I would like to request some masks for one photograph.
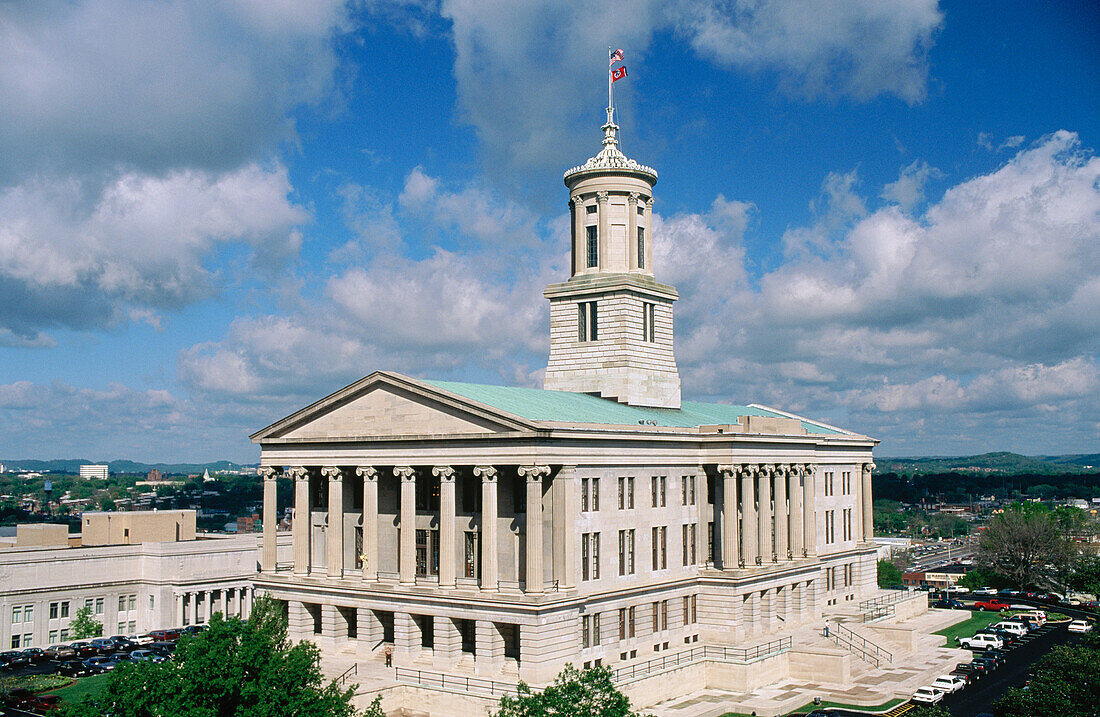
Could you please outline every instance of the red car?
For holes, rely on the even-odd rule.
[[[988,600],[975,602],[974,608],[979,611],[998,611],[1010,608],[1009,604],[994,598]]]

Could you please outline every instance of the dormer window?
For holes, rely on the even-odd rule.
[[[599,245],[598,238],[598,230],[596,226],[587,226],[586,229],[587,234],[586,239],[586,255],[588,268],[594,268],[598,266]]]

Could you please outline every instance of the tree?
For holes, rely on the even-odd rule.
[[[1036,663],[1028,689],[1012,688],[993,705],[998,717],[1096,717],[1100,712],[1100,676],[1094,667],[1100,656],[1100,643],[1095,638],[1074,646],[1058,645],[1046,656]]]
[[[877,583],[880,588],[894,587],[902,584],[902,573],[900,569],[888,560],[879,560],[877,564]]]
[[[172,659],[159,664],[148,661],[121,664],[106,676],[103,691],[67,709],[68,717],[89,717],[110,714],[116,717],[276,717],[284,714],[299,717],[354,717],[360,713],[350,704],[355,690],[341,691],[333,681],[325,685],[320,669],[320,652],[311,642],[290,643],[286,637],[286,615],[281,604],[268,598],[258,599],[247,622],[234,617],[227,621],[217,612],[204,632],[181,638]],[[367,716],[381,717],[380,704],[376,701]]]
[[[1015,504],[989,521],[979,543],[978,561],[1005,577],[1021,589],[1036,586],[1063,572],[1074,555],[1073,545],[1058,521],[1049,511],[1035,504]]]
[[[638,717],[630,709],[629,699],[612,684],[612,672],[604,666],[579,670],[568,663],[552,684],[540,692],[533,692],[526,683],[519,682],[517,697],[505,696],[501,698],[500,709],[493,717]]]
[[[950,711],[946,708],[938,704],[934,705],[917,705],[910,711],[906,713],[907,717],[952,717]]]
[[[103,631],[103,625],[92,616],[92,610],[90,606],[84,606],[75,612],[73,618],[68,627],[69,635],[72,639],[78,640],[97,637],[101,636]]]

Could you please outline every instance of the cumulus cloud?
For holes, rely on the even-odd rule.
[[[752,3],[702,0],[632,0],[615,6],[615,42],[629,50],[631,63],[643,62],[655,34],[671,33],[690,45],[701,59],[720,66],[774,72],[785,89],[802,97],[850,97],[859,100],[890,93],[912,104],[924,98],[927,75],[927,53],[944,18],[936,0],[905,0],[885,4],[876,0],[829,4],[803,0],[757,0]],[[576,155],[584,148],[573,144],[580,130],[592,128],[595,117],[579,118],[571,108],[599,106],[600,77],[594,68],[603,68],[603,50],[608,40],[605,6],[574,0],[564,3],[545,0],[485,3],[474,0],[442,0],[441,13],[451,24],[455,47],[455,71],[459,100],[465,118],[474,126],[493,166],[555,166],[564,149]],[[531,76],[531,67],[540,68],[536,82]]]
[[[921,160],[917,160],[902,170],[899,177],[895,182],[885,185],[881,194],[882,198],[897,204],[907,211],[924,200],[926,185],[930,180],[942,177],[943,173]]]
[[[122,174],[102,189],[71,178],[61,181],[43,179],[0,190],[0,327],[14,337],[31,343],[44,341],[39,332],[55,327],[96,328],[136,319],[155,322],[155,312],[174,309],[212,295],[223,278],[205,264],[208,256],[218,246],[236,242],[250,247],[263,264],[276,264],[297,253],[300,238],[294,228],[308,219],[308,214],[289,200],[290,187],[285,168],[250,165],[233,172],[217,175],[199,171],[180,171],[161,176],[133,173]]]

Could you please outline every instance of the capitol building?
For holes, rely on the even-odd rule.
[[[747,693],[788,680],[830,681],[868,667],[903,651],[904,627],[874,626],[926,611],[923,598],[881,594],[876,585],[876,550],[872,536],[873,438],[763,405],[684,401],[674,353],[675,287],[658,281],[652,216],[657,173],[620,152],[613,110],[609,108],[599,154],[564,174],[572,214],[570,275],[544,289],[550,305],[550,351],[543,389],[427,380],[379,370],[256,432],[264,479],[263,550],[255,588],[287,603],[291,638],[316,641],[328,674],[359,685],[364,699],[382,693],[387,710],[420,715],[482,715],[521,680],[537,687],[549,683],[565,666],[607,665],[634,705],[660,715],[660,703],[713,687]],[[292,560],[282,559],[276,544],[276,476],[294,479]],[[805,704],[805,695],[776,701],[773,714]],[[829,618],[837,625],[831,638],[817,637]]]

